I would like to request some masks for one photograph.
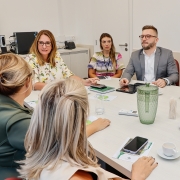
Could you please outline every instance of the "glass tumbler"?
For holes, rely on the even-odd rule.
[[[96,101],[95,108],[95,112],[97,115],[101,115],[104,114],[104,110],[103,99],[103,95],[101,94],[96,94]]]

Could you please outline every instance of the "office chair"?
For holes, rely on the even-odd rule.
[[[176,64],[178,72],[179,74],[179,62],[175,59]],[[178,82],[174,83],[177,85],[175,86],[179,86],[179,79]]]

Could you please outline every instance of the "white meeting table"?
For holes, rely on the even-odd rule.
[[[147,180],[180,180],[180,157],[176,159],[172,160],[167,160],[162,158],[158,156],[157,152],[164,142],[173,142],[176,146],[180,152],[180,128],[179,130],[180,122],[180,87],[174,86],[168,86],[164,88],[160,88],[160,92],[164,93],[159,95],[158,106],[156,117],[154,123],[150,125],[141,124],[138,117],[127,116],[123,115],[118,115],[118,111],[121,109],[133,110],[137,110],[137,94],[131,94],[119,92],[114,91],[107,94],[116,96],[118,97],[111,101],[104,101],[105,113],[102,115],[95,115],[95,106],[96,100],[89,98],[90,108],[90,115],[98,117],[103,117],[107,118],[111,120],[111,125],[105,129],[94,134],[88,138],[89,141],[95,149],[97,157],[98,157],[105,162],[131,179],[131,172],[132,162],[111,158],[128,137],[132,138],[136,136],[144,137],[150,139],[148,140],[154,143],[150,151],[149,155],[155,158],[158,163],[157,167],[150,175]],[[177,100],[177,115],[176,119],[168,119],[169,111],[169,101],[172,96]],[[119,88],[119,79],[115,78],[110,79],[112,80],[101,80],[100,83],[117,88]],[[33,91],[26,101],[36,100],[38,92]],[[97,94],[91,91],[89,95],[90,96]],[[131,83],[138,82],[136,81],[132,81]]]

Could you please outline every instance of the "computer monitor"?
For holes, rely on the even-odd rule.
[[[15,32],[13,33],[16,46],[16,49],[15,50],[17,54],[28,54],[29,52],[29,50],[34,40],[37,35],[38,32]]]

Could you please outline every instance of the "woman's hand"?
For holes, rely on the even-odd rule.
[[[132,178],[130,179],[135,180],[145,180],[156,167],[157,167],[158,163],[155,163],[155,159],[152,157],[142,157],[138,159],[132,166]]]
[[[107,119],[99,118],[98,119],[92,122],[91,124],[87,125],[86,129],[87,137],[88,137],[94,133],[104,129],[110,125],[111,121]]]
[[[99,118],[98,119],[92,122],[91,124],[94,124],[92,125],[96,127],[96,132],[104,129],[108,126],[110,125],[111,121],[107,119]]]
[[[94,84],[98,84],[97,83],[99,80],[99,78],[95,77],[97,78],[89,78],[85,80],[85,86],[89,86]]]

